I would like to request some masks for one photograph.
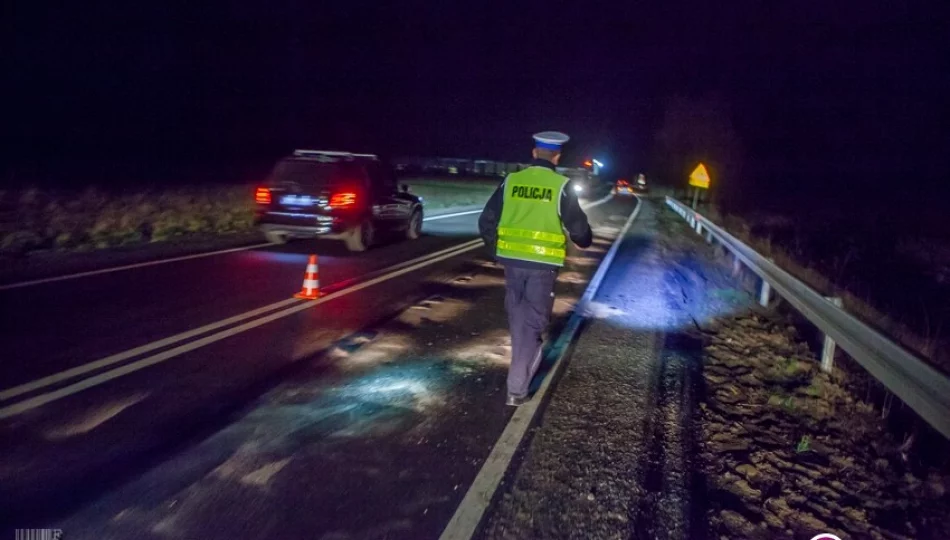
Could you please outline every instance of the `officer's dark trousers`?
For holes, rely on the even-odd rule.
[[[509,394],[522,397],[527,395],[531,381],[540,364],[542,347],[542,336],[550,320],[554,299],[554,287],[558,271],[551,269],[529,269],[505,266],[506,292],[505,305],[508,316],[512,347],[512,357],[507,382]]]

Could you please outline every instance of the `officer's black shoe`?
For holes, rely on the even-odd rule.
[[[523,405],[528,399],[526,396],[521,397],[509,394],[506,401],[506,405],[515,407]]]

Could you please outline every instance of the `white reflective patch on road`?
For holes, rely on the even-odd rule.
[[[263,487],[267,487],[270,483],[272,478],[284,468],[293,459],[288,457],[275,462],[269,463],[243,476],[240,480],[242,484]]]
[[[607,319],[625,314],[625,311],[617,307],[599,302],[591,302],[588,306],[585,315],[592,318],[601,319]]]
[[[46,430],[45,435],[48,440],[60,440],[87,433],[104,424],[124,411],[148,397],[149,392],[141,392],[102,404],[89,411],[85,411],[82,416],[68,421],[62,425]]]

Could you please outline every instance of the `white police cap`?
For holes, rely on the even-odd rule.
[[[546,149],[555,150],[559,150],[563,144],[569,141],[569,136],[563,133],[555,131],[544,131],[533,135],[536,147]]]

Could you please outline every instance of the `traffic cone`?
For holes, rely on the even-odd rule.
[[[318,299],[321,295],[320,291],[317,255],[314,254],[310,256],[306,270],[301,292],[294,295],[296,298],[313,300]]]

